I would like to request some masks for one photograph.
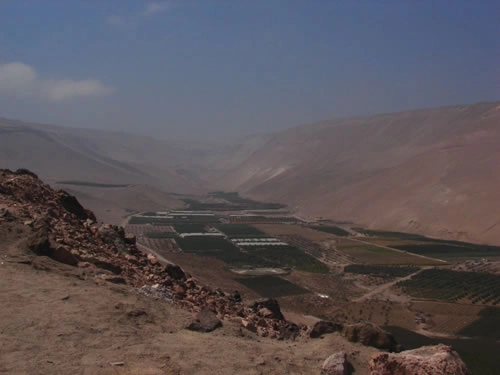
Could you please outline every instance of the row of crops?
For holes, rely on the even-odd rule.
[[[473,303],[489,304],[496,305],[500,303],[500,276],[488,273],[470,272],[463,272],[441,269],[430,269],[423,271],[412,278],[398,283],[397,285],[402,288],[404,292],[416,298],[421,298],[442,300],[454,302],[459,301],[469,301]]]
[[[404,277],[416,272],[419,268],[415,266],[396,266],[376,265],[372,265],[352,264],[348,265],[344,268],[344,272],[358,274],[374,276],[393,279],[392,278]]]
[[[300,270],[309,272],[324,273],[329,271],[328,267],[315,258],[292,246],[267,246],[251,248],[243,251],[226,239],[218,237],[192,236],[193,237],[177,238],[176,240],[179,246],[184,252],[197,254],[197,255],[214,257],[232,266],[240,267],[244,266],[265,267],[291,267]]]
[[[335,226],[318,225],[314,226],[310,226],[312,229],[332,234],[339,236],[346,237],[350,235],[350,233],[342,228]]]
[[[440,258],[466,258],[489,257],[493,257],[500,256],[500,247],[485,245],[461,245],[441,243],[435,243],[433,244],[417,244],[397,245],[393,246],[394,248],[417,254]]]

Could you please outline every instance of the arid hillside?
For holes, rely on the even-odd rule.
[[[27,168],[33,170],[52,185],[70,190],[106,221],[119,224],[128,213],[143,210],[179,207],[183,204],[168,192],[202,194],[214,190],[237,191],[254,199],[286,203],[303,215],[350,221],[365,227],[421,233],[432,236],[478,242],[500,243],[498,184],[500,178],[496,167],[500,160],[498,148],[500,137],[500,102],[417,110],[329,121],[296,127],[273,135],[257,135],[235,142],[173,141],[121,133],[24,123],[10,120],[0,120],[0,160],[5,168]],[[62,181],[125,185],[112,188],[76,184],[58,185]]]
[[[324,122],[297,127],[276,135],[242,164],[228,172],[223,180],[219,180],[219,186],[227,190],[237,190],[249,196],[264,200],[284,202],[298,207],[302,214],[350,221],[369,227],[422,233],[435,236],[494,243],[500,243],[500,227],[497,213],[500,209],[498,187],[500,176],[496,167],[500,161],[498,146],[500,139],[500,102],[429,109]]]

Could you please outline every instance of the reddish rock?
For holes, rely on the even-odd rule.
[[[280,320],[284,320],[284,316],[282,315],[278,301],[275,299],[261,299],[254,302],[251,306],[252,310],[255,312],[263,311],[264,313],[268,314],[267,318]]]
[[[342,324],[337,323],[328,321],[319,321],[315,323],[310,332],[309,335],[312,338],[318,338],[322,336],[324,334],[333,333],[339,331],[341,331],[343,327]]]
[[[196,317],[186,328],[193,331],[202,332],[210,332],[222,326],[222,322],[218,319],[216,315],[212,310],[205,308],[200,311],[196,316]]]
[[[350,342],[358,342],[364,345],[387,350],[394,351],[397,347],[397,343],[391,333],[384,330],[375,324],[368,322],[362,322],[344,326],[343,334]]]
[[[373,356],[369,363],[371,375],[434,375],[438,374],[443,375],[470,375],[471,373],[459,356],[450,346],[440,344],[435,346],[428,346],[412,350],[404,351],[398,354],[392,353],[380,353]]]
[[[181,285],[175,285],[173,291],[176,296],[180,297],[184,297],[186,294],[186,288]]]
[[[350,367],[348,362],[346,353],[342,351],[333,354],[324,361],[322,368],[321,375],[348,375],[350,372]]]

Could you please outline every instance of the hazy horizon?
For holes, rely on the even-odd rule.
[[[395,1],[368,2],[240,1],[134,1],[106,2],[88,1],[22,2],[7,0],[0,3],[0,19],[4,31],[0,36],[0,117],[66,126],[121,131],[160,137],[210,139],[268,133],[303,124],[334,118],[500,100],[500,52],[497,47],[500,27],[496,21],[496,1],[483,1],[480,6],[464,1],[436,3],[430,1],[403,3]]]

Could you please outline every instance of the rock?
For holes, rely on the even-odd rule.
[[[59,245],[57,242],[50,240],[47,228],[43,227],[33,233],[27,240],[26,245],[29,250],[40,256],[47,256],[55,260],[68,265],[75,266],[78,264],[78,260],[72,253],[69,247]]]
[[[167,264],[164,269],[164,270],[169,276],[175,280],[186,280],[186,276],[182,268],[177,265],[171,264]]]
[[[203,308],[197,315],[194,321],[189,324],[186,329],[199,332],[210,332],[222,326],[222,322],[218,319],[215,313],[211,309]]]
[[[242,300],[240,293],[238,291],[234,291],[228,298],[234,302],[241,302]]]
[[[251,309],[255,312],[261,311],[267,314],[266,318],[274,319],[279,320],[284,320],[284,316],[282,315],[278,301],[275,299],[261,299],[256,301],[251,305]]]
[[[186,288],[181,285],[176,285],[173,289],[174,294],[179,297],[184,297],[186,294]]]
[[[136,236],[132,234],[128,233],[127,232],[124,236],[124,241],[126,244],[135,245],[136,243]]]
[[[60,191],[60,195],[59,202],[62,207],[67,211],[75,215],[78,219],[82,220],[91,219],[95,219],[95,217],[90,217],[88,211],[78,202],[77,198],[63,191]]]
[[[147,315],[146,311],[145,311],[141,309],[136,309],[138,310],[132,310],[127,313],[127,316],[131,318],[139,317],[145,315]]]
[[[250,331],[255,333],[257,332],[257,328],[255,324],[251,321],[246,319],[242,319],[242,326]]]
[[[450,346],[440,344],[435,346],[428,346],[402,352],[397,354],[393,353],[380,353],[373,356],[369,363],[370,370],[372,375],[433,375],[437,374],[444,375],[470,375],[471,373],[459,356]]]
[[[118,284],[126,284],[126,280],[122,277],[113,275],[101,275],[101,278],[106,281],[111,283]]]
[[[345,352],[341,351],[336,353],[335,353],[328,357],[324,362],[322,366],[321,374],[326,375],[346,375],[350,374],[350,366],[347,360],[347,356]]]
[[[343,334],[350,342],[358,342],[366,346],[371,346],[379,349],[383,349],[393,351],[397,349],[397,343],[391,333],[384,330],[372,323],[368,322],[362,322],[360,323],[350,324],[344,326]]]
[[[341,331],[343,327],[342,324],[337,323],[329,321],[319,321],[314,324],[314,325],[309,334],[310,338],[318,338],[322,336],[324,334],[333,333],[339,331]]]

